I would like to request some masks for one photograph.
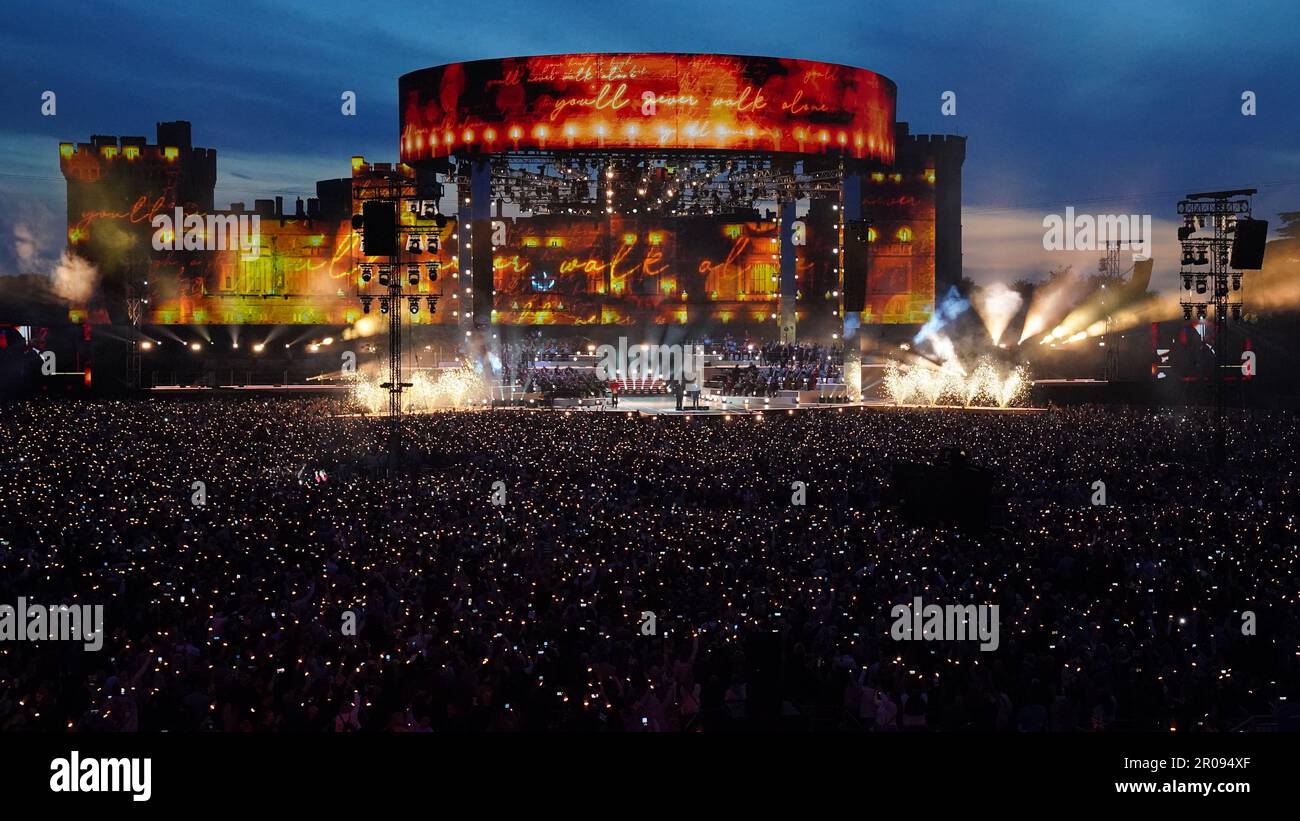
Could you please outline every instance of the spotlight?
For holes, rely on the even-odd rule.
[[[1208,264],[1209,260],[1207,254],[1206,249],[1203,247],[1199,249],[1195,264],[1200,265]]]
[[[391,275],[391,267],[386,265],[381,265],[378,272],[379,284],[384,287],[388,287],[390,285]]]
[[[362,281],[367,283],[371,281],[373,274],[373,266],[368,264],[363,264],[361,267],[361,277]]]
[[[140,348],[143,350],[149,350],[153,347],[153,343],[149,340],[145,340],[140,343]]]
[[[1181,263],[1185,268],[1196,264],[1195,259],[1192,254],[1191,249],[1185,249],[1182,256]]]
[[[1231,282],[1232,290],[1236,291],[1240,290],[1242,281],[1241,277],[1238,273],[1232,276]]]
[[[433,282],[437,281],[440,266],[438,262],[428,262],[425,266],[430,281]]]
[[[1232,316],[1233,321],[1240,321],[1241,319],[1242,309],[1241,305],[1235,304],[1231,306]]]
[[[407,250],[410,253],[418,254],[422,252],[422,248],[419,235],[413,233],[409,235]]]
[[[436,234],[425,234],[425,239],[426,249],[431,253],[437,252],[440,249],[439,240]]]
[[[1184,274],[1182,278],[1184,290],[1191,290],[1192,286],[1192,274]]]
[[[407,268],[408,280],[409,285],[414,286],[418,285],[420,280],[420,268],[418,263],[410,263]]]
[[[1207,319],[1207,309],[1205,305],[1199,305],[1197,308],[1197,315],[1198,319]]]
[[[439,296],[435,295],[425,297],[427,308],[432,315],[435,311],[439,300]]]
[[[202,349],[202,345],[197,342],[193,342],[190,346],[191,350],[198,352]]]
[[[408,300],[408,305],[409,311],[413,316],[419,313],[419,297],[410,297]]]
[[[374,298],[367,296],[361,297],[361,302],[363,310],[363,313],[369,314],[371,310],[371,306]]]
[[[1183,313],[1185,321],[1190,321],[1192,317],[1192,305],[1183,305]]]
[[[389,314],[389,300],[386,298],[380,298],[379,302],[380,312],[382,314]]]
[[[1197,275],[1196,282],[1196,292],[1199,294],[1205,294],[1207,291],[1207,283],[1205,275]]]

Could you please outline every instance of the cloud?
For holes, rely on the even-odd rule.
[[[995,282],[1010,283],[1020,279],[1043,280],[1051,270],[1070,265],[1076,273],[1095,273],[1102,251],[1050,251],[1043,247],[1044,232],[1043,220],[1050,213],[1062,214],[1069,203],[1063,203],[1060,208],[983,210],[970,208],[963,213],[963,273],[977,283],[988,285]],[[1154,271],[1151,288],[1155,290],[1172,290],[1178,288],[1177,275],[1180,253],[1177,238],[1177,221],[1152,217]],[[1080,214],[1109,214],[1104,205],[1094,210],[1080,204],[1074,208]],[[1131,265],[1131,257],[1124,265]]]
[[[14,196],[0,191],[0,276],[31,273],[50,269],[55,263],[59,247],[63,242],[65,216],[51,205],[38,198],[27,196]]]

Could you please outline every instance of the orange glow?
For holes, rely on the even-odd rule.
[[[573,148],[636,147],[646,126],[664,148],[729,148],[741,134],[756,148],[814,153],[840,151],[892,162],[896,86],[886,78],[867,70],[815,61],[723,55],[588,53],[477,61],[440,66],[404,75],[399,81],[403,162],[458,151],[489,150],[497,132],[508,133],[514,149],[541,148],[556,127]],[[444,139],[442,146],[411,138],[432,130],[468,135],[472,128],[485,136],[484,141]]]

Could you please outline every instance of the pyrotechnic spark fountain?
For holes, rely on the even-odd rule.
[[[440,409],[468,408],[490,397],[489,386],[483,377],[468,367],[463,366],[457,369],[441,371],[435,379],[420,370],[410,376],[410,386],[403,393],[407,411],[428,411]],[[379,414],[387,408],[388,391],[379,385],[383,378],[376,374],[369,377],[359,375],[352,388],[351,394],[354,401],[370,413]]]
[[[1018,366],[1001,375],[994,363],[986,359],[980,361],[970,374],[953,358],[938,367],[919,365],[905,366],[895,361],[887,363],[884,379],[885,392],[895,404],[921,404],[931,406],[948,404],[965,407],[1009,407],[1022,399],[1030,382],[1024,369]]]

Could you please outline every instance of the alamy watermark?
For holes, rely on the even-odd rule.
[[[258,256],[260,243],[260,214],[207,214],[185,213],[183,208],[175,207],[174,214],[159,213],[150,221],[153,228],[152,247],[157,251],[222,251],[238,249],[243,259],[254,259]]]
[[[123,792],[131,794],[134,802],[145,802],[151,798],[151,758],[81,758],[78,750],[73,750],[67,758],[59,757],[52,760],[50,766],[51,775],[49,785],[52,792]]]
[[[1046,229],[1043,240],[1043,249],[1051,251],[1093,251],[1105,249],[1108,243],[1116,243],[1119,248],[1131,250],[1137,255],[1151,257],[1152,215],[1076,214],[1073,207],[1066,207],[1064,215],[1050,214],[1043,218],[1042,226]]]
[[[645,343],[629,345],[626,337],[620,337],[617,346],[605,344],[598,346],[596,353],[598,360],[596,367],[598,378],[604,381],[631,379],[661,379],[665,381],[677,381],[689,386],[698,386],[702,380],[704,346],[673,344],[666,345]]]
[[[28,604],[26,598],[18,597],[16,606],[0,603],[0,641],[81,641],[86,651],[99,651],[103,645],[103,605],[60,605],[48,606],[37,604]]]
[[[891,616],[895,618],[889,635],[895,640],[955,641],[979,640],[980,651],[996,651],[999,645],[999,605],[925,605],[918,595],[911,604],[897,604],[891,610]]]

